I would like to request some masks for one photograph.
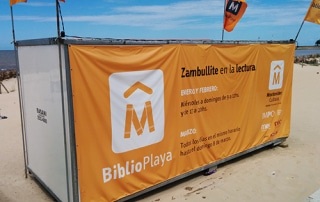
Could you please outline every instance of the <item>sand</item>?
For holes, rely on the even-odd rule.
[[[0,119],[0,191],[0,202],[15,201],[19,202],[24,201],[28,202],[35,201],[53,201],[31,177],[25,178],[24,162],[23,153],[22,139],[20,115],[19,99],[17,81],[16,79],[12,79],[8,80],[4,80],[3,83],[9,92],[8,94],[2,87],[2,94],[0,94],[0,117],[4,116],[8,119]]]
[[[222,201],[277,202],[309,201],[308,197],[320,188],[320,81],[320,67],[312,66],[302,66],[295,63],[294,68],[291,129],[290,135],[284,144],[289,147],[280,147],[266,148],[219,166],[216,173],[208,176],[197,174],[160,189],[154,191],[135,200],[144,201]],[[0,116],[7,116],[7,119],[0,119],[0,201],[54,201],[31,176],[25,179],[23,152],[19,105],[19,99],[16,79],[3,81],[10,93],[3,92],[0,96]]]

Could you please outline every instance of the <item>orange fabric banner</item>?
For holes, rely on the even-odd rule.
[[[11,6],[18,3],[23,2],[27,2],[27,0],[10,0],[10,6]]]
[[[224,15],[224,29],[229,32],[233,31],[234,28],[238,22],[239,22],[243,15],[247,7],[247,2],[246,4],[245,0],[226,0],[226,5]]]
[[[312,0],[312,1],[308,10],[308,12],[307,12],[304,20],[312,23],[319,24],[320,24],[320,0]]]
[[[10,0],[10,6],[11,6],[18,3],[23,2],[27,2],[27,0]],[[65,2],[65,0],[64,0],[60,0],[58,1]]]
[[[288,137],[290,130],[291,104],[291,93],[295,44],[247,44],[239,45],[169,44],[167,45],[109,45],[69,45],[69,53],[73,100],[75,134],[77,154],[77,162],[80,196],[81,201],[115,201],[181,175],[276,139]]]

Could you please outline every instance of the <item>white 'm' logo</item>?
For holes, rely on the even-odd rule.
[[[273,90],[282,88],[282,84],[284,75],[284,62],[283,60],[279,60],[277,61],[273,61],[272,60],[270,69],[269,86],[269,90]]]
[[[164,91],[163,74],[161,70],[149,70],[147,71],[124,72],[112,74],[109,79],[110,89],[110,103],[111,111],[112,133],[112,150],[116,153],[120,153],[125,152],[160,142],[164,136]]]

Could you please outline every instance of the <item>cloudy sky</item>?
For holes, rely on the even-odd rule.
[[[224,0],[147,0],[66,0],[65,4],[61,1],[61,9],[66,35],[71,36],[109,38],[167,39],[200,39],[207,39],[220,40],[222,36],[223,12]],[[224,40],[285,40],[294,39],[310,5],[311,0],[247,0],[248,7],[243,17],[232,32],[224,32]],[[28,3],[20,3],[13,5],[13,15],[16,40],[52,37],[57,36],[55,0],[28,0]],[[9,0],[0,0],[0,50],[13,49],[12,40],[12,29]],[[305,22],[297,40],[299,45],[314,45],[315,41],[320,39],[320,25]]]

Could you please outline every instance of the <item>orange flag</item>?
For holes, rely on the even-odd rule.
[[[17,3],[22,2],[27,2],[27,0],[10,0],[10,6],[11,6]],[[65,2],[65,0],[64,0],[60,0],[58,1]]]
[[[224,29],[229,32],[231,32],[239,21],[243,15],[247,7],[247,2],[246,4],[245,0],[226,0],[226,5],[224,15]]]
[[[312,23],[320,24],[320,0],[312,0],[310,6],[306,15],[304,19],[306,21],[308,21]]]
[[[27,2],[27,0],[10,0],[10,6],[11,6],[17,3],[22,2]]]

